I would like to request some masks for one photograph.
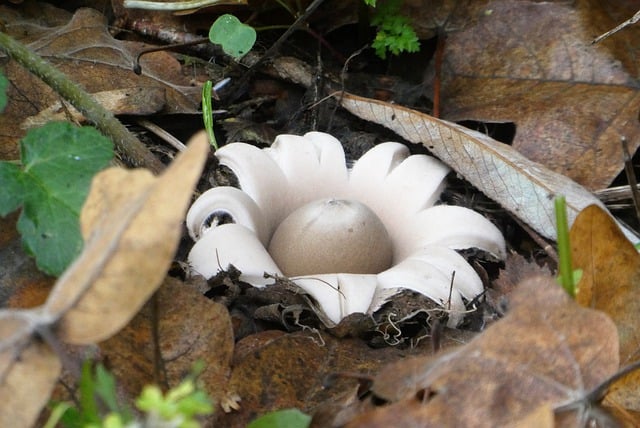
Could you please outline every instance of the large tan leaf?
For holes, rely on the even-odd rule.
[[[100,173],[95,178],[81,217],[85,234],[92,230],[83,253],[57,282],[44,307],[46,313],[59,320],[57,330],[61,340],[74,344],[86,344],[104,340],[122,328],[135,314],[161,283],[172,259],[182,232],[181,224],[194,187],[198,180],[209,147],[205,137],[201,133],[159,178],[155,179],[145,170],[129,171],[113,168]]]
[[[620,343],[620,360],[623,367],[640,359],[640,266],[640,255],[634,246],[627,241],[618,227],[608,214],[596,206],[589,206],[579,214],[570,231],[573,267],[582,270],[582,277],[578,285],[577,302],[584,306],[600,310],[608,314],[617,326]],[[607,400],[627,409],[640,411],[640,372],[636,371],[627,375],[615,383],[610,389]]]
[[[619,138],[625,136],[635,151],[640,141],[640,124],[637,119],[640,103],[638,63],[639,29],[630,27],[596,45],[590,44],[594,37],[612,28],[635,13],[639,7],[637,2],[581,0],[572,2],[552,1],[493,0],[489,1],[456,2],[458,7],[446,9],[451,15],[440,21],[448,32],[443,55],[441,91],[441,117],[451,121],[472,120],[487,122],[515,122],[516,130],[513,146],[527,157],[571,178],[591,190],[607,187],[623,168]]]
[[[568,215],[571,222],[583,207],[593,204],[601,204],[591,193],[567,177],[552,171],[537,163],[529,160],[510,146],[501,143],[483,134],[468,129],[454,123],[438,119],[404,107],[376,100],[363,98],[347,93],[341,99],[343,107],[357,116],[382,125],[392,130],[402,137],[411,142],[423,145],[481,191],[528,224],[542,235],[555,240],[556,231],[555,227],[554,198],[557,194],[566,196]]]
[[[352,427],[418,426],[425,427],[460,426],[488,427],[513,426],[529,416],[541,406],[559,407],[578,400],[615,373],[618,368],[618,341],[615,324],[602,312],[578,306],[551,277],[536,277],[522,282],[514,293],[508,314],[467,344],[442,355],[438,359],[420,357],[394,363],[382,370],[374,381],[372,389],[375,395],[390,404],[379,406],[374,399],[371,408],[346,425]],[[584,413],[571,414],[573,420],[564,426],[583,426],[576,423]]]

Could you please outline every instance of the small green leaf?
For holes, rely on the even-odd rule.
[[[256,31],[251,26],[243,24],[234,15],[226,14],[219,17],[212,25],[209,32],[209,38],[212,43],[221,45],[224,52],[238,60],[251,50],[256,40]]]
[[[154,385],[146,385],[143,389],[140,395],[135,402],[137,408],[145,412],[156,411],[162,407],[164,403],[164,398],[162,392],[158,386]]]
[[[311,417],[297,409],[286,409],[284,410],[275,411],[264,415],[256,419],[247,425],[247,428],[277,428],[281,427],[294,428],[307,428],[311,421]]]
[[[114,412],[122,411],[118,403],[115,378],[102,364],[98,364],[95,371],[95,393],[105,404],[109,411]]]
[[[52,275],[60,275],[79,253],[82,247],[82,240],[79,224],[79,213],[89,190],[91,179],[97,172],[106,167],[113,156],[112,142],[91,127],[79,128],[65,122],[53,122],[29,132],[20,143],[22,168],[12,163],[0,162],[0,178],[3,190],[0,199],[0,215],[5,215],[22,205],[22,213],[18,221],[18,228],[26,249],[35,256],[39,268]]]
[[[376,8],[371,20],[371,25],[376,26],[378,31],[372,44],[377,56],[386,60],[387,51],[396,56],[404,52],[417,52],[420,48],[420,43],[408,17],[401,14],[401,0],[389,0]]]
[[[8,85],[8,80],[4,75],[4,74],[0,72],[0,112],[2,112],[6,106],[7,102],[7,97],[6,92]]]

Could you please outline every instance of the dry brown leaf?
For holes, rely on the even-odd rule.
[[[244,427],[257,416],[278,409],[296,407],[306,412],[311,412],[321,404],[327,405],[342,401],[345,394],[353,395],[359,383],[355,379],[338,375],[331,382],[327,382],[327,376],[343,373],[374,373],[385,363],[398,359],[412,352],[431,353],[430,346],[407,351],[389,347],[380,349],[371,349],[362,339],[348,338],[338,339],[326,333],[309,331],[288,333],[266,331],[244,338],[237,344],[233,362],[233,370],[227,390],[237,393],[241,400],[239,409],[228,414],[220,415],[217,426],[233,428]]]
[[[150,115],[158,112],[164,107],[166,102],[164,90],[159,88],[145,88],[133,87],[99,92],[92,95],[94,99],[106,109],[117,115]],[[63,121],[69,118],[78,124],[86,120],[84,116],[72,106],[68,103],[62,103],[58,101],[52,105],[41,111],[36,115],[28,117],[21,125],[22,128],[27,129],[43,125],[51,121]]]
[[[640,274],[640,255],[633,245],[627,240],[610,216],[597,206],[589,206],[579,214],[570,231],[573,267],[582,270],[582,277],[578,285],[577,301],[583,306],[598,309],[608,314],[617,326],[620,343],[620,362],[624,366],[638,360],[640,356]],[[636,371],[626,376],[614,384],[606,398],[627,409],[640,410],[640,374]]]
[[[172,386],[177,385],[192,368],[193,364],[197,361],[204,363],[204,369],[198,378],[207,394],[217,403],[223,403],[231,394],[226,390],[234,344],[230,317],[226,307],[206,298],[194,288],[173,278],[167,278],[154,297],[155,301],[148,302],[134,319],[120,332],[100,345],[101,354],[106,358],[118,382],[119,387],[128,392],[130,397],[136,397],[144,386],[153,383]],[[152,328],[154,321],[154,306],[156,311],[158,336],[164,376],[158,380],[155,376],[154,341]],[[222,410],[217,409],[211,417],[216,418]]]
[[[0,415],[11,415],[10,423],[1,426],[30,426],[19,422],[34,420],[48,396],[60,370],[60,362],[57,357],[41,339],[54,343],[58,340],[76,344],[86,344],[106,339],[124,326],[135,314],[160,284],[166,273],[182,232],[181,224],[194,187],[200,175],[209,147],[206,136],[200,134],[160,177],[154,179],[150,173],[138,170],[129,172],[114,168],[100,173],[94,180],[96,190],[90,192],[87,208],[91,222],[95,227],[79,257],[58,280],[44,305],[33,309],[0,311],[0,397],[34,397],[29,405],[19,406],[10,398],[0,402]]]
[[[509,313],[468,344],[434,359],[416,358],[395,363],[383,369],[375,379],[372,390],[376,396],[391,403],[371,409],[347,425],[351,427],[414,426],[468,426],[481,427],[510,426],[522,420],[543,405],[549,405],[553,408],[579,399],[614,373],[618,367],[618,341],[614,324],[604,313],[579,306],[550,277],[535,277],[522,283],[513,294]],[[574,424],[578,418],[585,414],[574,415]]]
[[[590,44],[594,38],[631,16],[639,7],[631,2],[582,0],[574,2],[554,2],[495,0],[496,1],[461,2],[442,23],[447,34],[442,69],[441,112],[443,118],[453,121],[472,120],[487,122],[514,122],[517,126],[513,147],[527,157],[571,178],[591,190],[607,187],[623,167],[619,138],[626,136],[634,152],[640,143],[640,124],[637,119],[640,108],[640,93],[638,89],[638,51],[640,32],[637,28],[630,28],[597,45]]]
[[[400,106],[345,93],[341,98],[342,106],[360,118],[385,126],[410,142],[423,145],[486,195],[517,216],[542,235],[550,239],[555,239],[556,231],[555,225],[554,198],[557,194],[566,196],[568,215],[571,222],[581,209],[591,204],[601,203],[588,191],[568,178],[529,160],[512,148],[478,132],[473,131],[451,122],[437,119],[425,114]]]
[[[541,405],[521,419],[514,422],[513,428],[553,428],[556,426],[554,418],[554,414],[553,410],[549,404],[547,403]]]

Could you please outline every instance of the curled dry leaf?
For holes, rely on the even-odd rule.
[[[410,142],[423,145],[486,195],[497,202],[529,225],[542,235],[550,239],[555,239],[556,233],[554,207],[554,197],[561,194],[566,197],[569,222],[573,221],[581,209],[592,204],[602,205],[591,193],[570,179],[528,159],[508,145],[503,144],[483,134],[443,120],[400,106],[344,93],[340,101],[343,107],[360,118],[385,126]]]
[[[167,172],[156,179],[146,170],[128,171],[113,168],[105,171],[97,176],[81,217],[83,234],[89,233],[87,248],[71,268],[66,271],[54,288],[44,307],[49,314],[62,314],[56,329],[62,340],[74,344],[85,344],[101,341],[111,336],[130,320],[160,284],[171,262],[181,234],[185,208],[191,199],[192,190],[197,181],[209,147],[203,133],[191,143],[191,149],[178,158]]]
[[[634,246],[627,240],[610,215],[597,206],[589,206],[579,214],[570,231],[573,267],[582,270],[582,277],[578,285],[577,302],[584,306],[600,310],[608,314],[617,326],[620,343],[620,357],[621,365],[625,366],[640,359],[640,331],[637,327],[640,323],[640,255]],[[640,372],[635,371],[618,380],[610,389],[607,400],[627,409],[640,411]]]
[[[613,374],[618,369],[618,341],[614,323],[602,312],[580,307],[550,277],[535,277],[521,283],[513,295],[508,314],[466,345],[448,352],[435,359],[423,358],[408,359],[388,366],[375,378],[372,389],[374,395],[390,404],[372,408],[346,424],[350,427],[415,426],[427,427],[456,426],[492,427],[499,426],[513,426],[543,405],[550,405],[555,408],[585,396],[589,391]],[[579,412],[573,418],[586,416]]]
[[[96,177],[81,217],[86,241],[85,250],[58,280],[44,306],[28,310],[0,310],[0,398],[0,426],[30,426],[47,399],[60,370],[60,360],[42,340],[60,340],[74,344],[87,344],[107,339],[127,323],[162,282],[181,236],[181,224],[194,187],[199,177],[209,146],[205,136],[201,133],[160,177],[155,178],[148,172],[139,170],[129,171],[113,168],[104,171]],[[22,396],[28,396],[29,405],[15,401]]]

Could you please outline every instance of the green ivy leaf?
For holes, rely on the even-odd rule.
[[[212,43],[221,45],[224,52],[238,60],[251,50],[256,40],[256,31],[251,26],[243,24],[234,15],[226,14],[221,16],[214,22],[209,31],[209,38]]]
[[[4,75],[4,74],[0,72],[0,112],[2,112],[6,106],[7,102],[7,97],[6,93],[8,85],[8,80]]]
[[[264,415],[256,419],[247,425],[247,428],[277,428],[281,427],[294,428],[307,428],[311,421],[311,417],[297,409],[286,409],[284,410],[275,411]]]
[[[91,127],[78,128],[66,122],[53,122],[29,132],[20,143],[22,167],[10,162],[0,162],[0,180],[3,189],[0,196],[0,215],[5,215],[22,205],[22,212],[17,224],[25,248],[36,257],[37,266],[48,274],[59,276],[79,253],[82,247],[82,240],[79,224],[79,214],[88,192],[92,177],[99,171],[107,166],[113,155],[112,142]]]
[[[0,191],[0,216],[4,216],[18,209],[22,203],[23,193],[23,186],[20,166],[16,164],[7,162],[0,162],[0,180],[2,191]]]

